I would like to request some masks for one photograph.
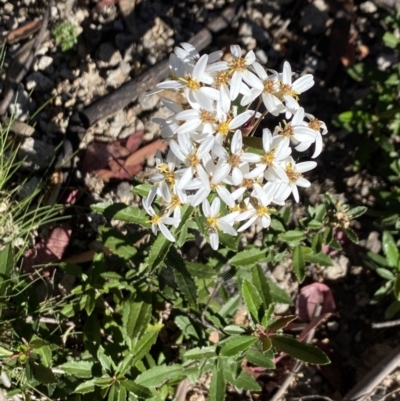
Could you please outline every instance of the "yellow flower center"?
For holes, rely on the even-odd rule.
[[[152,217],[150,221],[153,224],[158,224],[160,221],[161,217],[157,215],[156,215],[152,216]]]
[[[217,225],[217,221],[218,217],[211,217],[207,218],[207,221],[211,227],[216,227]]]
[[[322,125],[322,123],[317,119],[313,119],[308,123],[308,127],[314,130],[319,132]]]
[[[196,166],[201,163],[200,162],[196,154],[197,153],[193,153],[193,154],[188,156],[189,165],[192,167],[196,167]]]
[[[273,149],[269,152],[264,154],[262,157],[263,162],[268,166],[271,166],[273,163],[275,159],[275,149]]]
[[[254,182],[254,180],[250,179],[244,179],[241,185],[243,187],[245,187],[249,189],[253,188]]]
[[[231,168],[235,168],[239,166],[241,162],[240,157],[239,155],[233,154],[229,157],[228,163],[233,167]]]
[[[193,77],[189,74],[187,78],[188,79],[180,78],[178,79],[185,84],[189,89],[193,90],[197,90],[201,88],[201,86],[199,82],[192,78]]]
[[[247,69],[246,60],[245,58],[236,58],[229,62],[229,66],[231,70],[231,71],[235,72],[236,71],[244,71]]]
[[[256,215],[260,217],[266,215],[270,215],[270,209],[268,207],[264,206],[259,206],[256,211]]]
[[[175,209],[181,206],[182,205],[180,200],[178,196],[174,194],[171,197],[171,201],[169,202],[168,207],[171,209]]]
[[[222,85],[226,85],[228,82],[231,76],[231,72],[229,71],[220,71],[216,76],[214,82],[215,82],[215,86],[218,90]]]
[[[296,183],[296,182],[302,175],[301,173],[294,171],[293,167],[291,163],[288,163],[286,166],[285,171],[291,184]]]
[[[300,99],[299,98],[299,93],[295,92],[289,84],[283,84],[281,81],[280,84],[280,88],[278,93],[277,96],[280,100],[283,100],[284,95],[287,95],[292,97],[296,100]]]
[[[225,122],[220,123],[217,128],[217,132],[219,132],[221,134],[227,136],[230,131],[229,127],[230,119]]]
[[[199,114],[200,114],[200,118],[203,123],[216,123],[215,117],[214,117],[212,113],[206,110],[201,110]]]
[[[275,85],[273,80],[267,80],[265,81],[264,82],[264,92],[271,94],[275,94],[276,90],[275,89]]]
[[[283,123],[284,125],[283,127],[281,126],[278,127],[278,131],[280,131],[280,134],[284,137],[289,137],[289,138],[293,136],[294,134],[294,130],[292,126],[286,123],[288,122],[284,121]]]

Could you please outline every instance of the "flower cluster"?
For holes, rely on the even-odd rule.
[[[162,137],[169,143],[169,149],[165,159],[158,153],[156,157],[156,172],[149,177],[154,186],[143,202],[144,209],[151,216],[152,230],[156,234],[159,229],[170,241],[175,239],[166,225],[178,226],[181,220],[181,209],[183,205],[201,206],[202,214],[207,222],[210,242],[214,250],[218,248],[220,231],[234,236],[257,222],[265,228],[270,225],[274,205],[282,205],[292,193],[295,200],[299,201],[298,187],[308,187],[311,183],[302,175],[316,166],[314,160],[296,163],[292,156],[292,148],[302,153],[314,145],[313,159],[322,151],[322,135],[327,133],[326,125],[311,114],[307,114],[299,104],[299,95],[314,85],[313,75],[307,74],[294,81],[292,71],[288,62],[284,63],[282,72],[264,69],[257,61],[253,50],[244,55],[238,45],[230,46],[231,56],[224,57],[222,50],[201,57],[193,46],[183,42],[170,57],[170,75],[168,80],[159,84],[149,95],[167,89],[181,91],[187,100],[187,104],[183,105],[161,97],[162,102],[173,113],[168,119],[154,119],[160,124]],[[262,138],[255,137],[257,129],[267,113],[282,119],[273,130],[266,128],[262,129]],[[152,206],[156,196],[160,196],[161,212],[156,212]]]

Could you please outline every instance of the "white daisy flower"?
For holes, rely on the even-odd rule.
[[[219,246],[219,230],[230,235],[234,236],[238,235],[236,231],[232,226],[235,218],[238,214],[238,212],[234,212],[225,216],[220,217],[220,198],[215,198],[211,205],[206,198],[202,204],[203,213],[207,220],[208,224],[208,231],[210,240],[210,244],[213,249],[217,250]]]
[[[316,135],[315,146],[314,155],[313,153],[312,158],[315,158],[319,156],[322,151],[322,149],[323,143],[321,134],[326,135],[328,131],[327,128],[326,124],[322,121],[319,120],[312,115],[307,113],[305,113],[305,118],[307,118],[308,122],[304,122],[308,127],[314,131]]]
[[[175,225],[175,226],[179,225],[180,221],[179,219],[170,217],[166,214],[157,214],[149,203],[148,198],[143,198],[142,203],[145,210],[151,217],[150,221],[152,225],[152,231],[156,236],[159,229],[165,237],[172,242],[175,242],[175,239],[172,234],[166,226],[167,225]]]
[[[303,177],[303,173],[311,170],[315,168],[317,164],[316,162],[310,161],[298,163],[296,164],[292,157],[289,157],[287,161],[285,161],[283,167],[285,172],[287,176],[287,181],[279,184],[279,188],[277,191],[275,196],[278,202],[282,202],[286,200],[292,192],[296,202],[299,202],[299,194],[297,186],[302,187],[308,187],[312,184]]]

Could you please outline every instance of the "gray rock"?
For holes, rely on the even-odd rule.
[[[107,133],[107,136],[110,137],[117,139],[121,131],[125,124],[126,119],[125,117],[125,113],[122,109],[120,111],[116,113],[113,120],[110,124],[110,127]]]
[[[115,88],[120,86],[123,82],[124,83],[130,72],[131,68],[129,64],[124,61],[121,61],[119,65],[116,69],[108,71],[107,74],[106,83],[107,85]]]
[[[379,239],[379,233],[375,231],[371,231],[373,232],[370,232],[367,239],[365,240],[361,240],[359,241],[359,245],[365,247],[365,248],[373,253],[377,254],[381,252],[382,246],[381,242]]]
[[[19,189],[17,194],[19,199],[22,200],[31,196],[35,191],[38,187],[40,180],[38,177],[34,176],[32,178],[22,184]]]
[[[266,65],[268,61],[268,58],[264,50],[260,49],[255,52],[255,53],[258,60],[263,66],[267,66]]]
[[[53,87],[53,81],[48,78],[38,71],[36,71],[28,76],[27,79],[26,87],[28,91],[34,89],[40,92],[45,92],[50,91]]]
[[[308,5],[303,9],[302,16],[299,23],[303,30],[312,34],[319,34],[325,31],[326,24],[329,19],[328,8],[326,4],[323,0],[316,0],[312,2],[314,3]]]
[[[350,266],[350,260],[346,257],[344,255],[340,255],[338,258],[334,258],[333,261],[334,265],[329,267],[324,268],[323,273],[323,275],[325,279],[334,281],[339,279],[345,277]]]
[[[132,187],[130,183],[128,182],[122,182],[117,186],[116,193],[116,194],[119,199],[119,201],[128,205],[131,204],[134,198],[132,191]]]
[[[376,12],[377,10],[377,6],[371,1],[366,1],[362,3],[361,3],[359,7],[361,11],[365,13],[372,14]]]
[[[142,94],[138,99],[139,103],[141,107],[142,111],[146,111],[153,110],[159,102],[159,98],[157,95],[153,95],[149,96],[145,94]],[[161,118],[165,118],[167,117],[163,117]],[[160,117],[158,116],[157,116],[155,117]]]
[[[22,167],[31,171],[39,171],[44,169],[48,167],[52,161],[55,155],[55,149],[53,145],[44,142],[30,137],[25,139],[19,149],[17,156],[18,160],[22,162]]]
[[[28,94],[24,89],[24,88],[21,83],[20,85],[19,83],[17,91],[16,101],[11,103],[9,107],[9,112],[12,116],[21,120],[21,116],[29,110],[29,103],[30,99]]]
[[[97,52],[97,58],[99,59],[99,63],[98,63],[100,68],[114,67],[118,65],[122,59],[121,53],[119,51],[112,42],[101,43]]]

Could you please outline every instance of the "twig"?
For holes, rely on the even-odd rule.
[[[334,401],[330,398],[325,396],[317,395],[307,395],[309,396],[305,396],[292,398],[289,400],[296,401],[315,400]]]
[[[278,401],[283,395],[291,383],[295,375],[299,372],[302,367],[304,363],[301,361],[296,361],[295,365],[279,389],[269,401]],[[309,332],[304,342],[309,343],[311,342],[315,334],[316,326],[309,331]],[[322,310],[322,305],[318,304],[316,307],[314,313],[314,318],[318,318]]]
[[[396,319],[398,320],[386,321],[388,322],[382,322],[372,323],[372,325],[371,325],[373,329],[385,328],[392,327],[400,325],[400,319]]]
[[[362,401],[372,394],[372,393],[376,388],[384,379],[387,376],[400,365],[400,345],[399,345],[365,376],[344,398],[343,401]]]

